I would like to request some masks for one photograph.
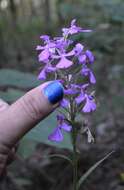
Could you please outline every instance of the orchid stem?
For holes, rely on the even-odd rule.
[[[72,124],[72,139],[73,153],[73,157],[72,161],[73,165],[73,190],[77,190],[78,172],[78,165],[77,150],[76,146],[77,138],[77,127],[75,125],[75,117],[74,106],[73,102],[74,102],[72,98],[70,100],[70,120]]]
[[[77,167],[78,163],[77,157],[76,144],[77,134],[74,126],[73,128],[72,136],[73,146],[73,190],[77,190],[77,187],[78,173],[77,174],[78,169]]]

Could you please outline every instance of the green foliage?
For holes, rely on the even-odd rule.
[[[24,95],[24,92],[21,90],[9,88],[10,89],[6,89],[8,90],[4,92],[5,91],[0,91],[0,99],[1,97],[4,101],[9,102],[13,102],[20,98],[20,97]]]
[[[29,73],[24,73],[16,70],[6,69],[1,69],[0,72],[0,87],[5,86],[3,87],[8,86],[15,87],[25,89],[27,88],[28,89],[35,87],[39,84],[40,84],[37,79],[36,76],[33,75]]]
[[[19,146],[18,151],[17,150],[18,155],[23,156],[21,157],[26,158],[32,155],[33,152],[37,143],[37,141],[35,141],[30,138],[27,138],[26,136],[24,137],[23,138],[20,142]]]

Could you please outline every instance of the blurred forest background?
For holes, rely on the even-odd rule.
[[[27,91],[39,84],[36,77],[39,71],[39,66],[35,49],[36,45],[40,43],[39,36],[42,34],[59,35],[61,27],[68,25],[74,17],[82,27],[94,29],[91,34],[80,34],[74,41],[80,40],[90,48],[94,52],[96,59],[94,66],[97,80],[96,95],[98,104],[98,108],[95,114],[88,118],[92,133],[95,137],[95,144],[88,144],[86,139],[79,138],[79,149],[80,153],[79,176],[111,150],[115,150],[115,153],[106,161],[88,178],[83,187],[84,190],[124,190],[124,62],[124,0],[0,0],[0,97],[9,103],[11,103],[17,99]],[[58,158],[50,158],[49,155],[53,153],[57,154],[60,153],[71,156],[71,146],[68,136],[65,136],[65,141],[61,144],[51,144],[47,140],[47,136],[55,125],[55,118],[53,114],[28,134],[24,138],[20,144],[16,161],[8,167],[8,173],[0,183],[0,190],[64,190],[71,190],[72,170],[66,161]]]

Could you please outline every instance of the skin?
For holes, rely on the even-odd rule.
[[[44,95],[43,90],[46,85],[50,82],[48,82],[41,85],[30,91],[10,106],[7,103],[0,99],[0,175],[1,177],[5,169],[9,158],[11,161],[14,157],[15,152],[16,148],[15,148],[19,140],[31,129],[39,122],[42,120],[52,112],[57,107],[58,107],[59,103],[52,105],[48,100],[46,96]]]

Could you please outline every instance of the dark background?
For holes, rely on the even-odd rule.
[[[73,18],[76,18],[79,24],[85,28],[92,28],[93,32],[89,34],[80,34],[75,40],[79,40],[92,50],[95,55],[96,60],[94,66],[94,70],[97,79],[96,92],[96,96],[98,107],[97,112],[88,118],[92,132],[95,137],[95,143],[89,145],[84,138],[83,142],[81,137],[79,137],[79,145],[78,147],[80,152],[79,175],[86,171],[91,166],[109,152],[115,149],[115,153],[98,168],[86,181],[81,189],[88,190],[124,190],[124,153],[123,149],[124,145],[124,124],[124,62],[124,0],[0,0],[0,97],[9,103],[13,102],[27,91],[38,84],[36,76],[39,71],[39,66],[35,49],[39,42],[39,36],[42,34],[59,35],[61,27],[68,25]],[[36,134],[32,135],[37,141],[32,138],[24,140],[21,146],[16,160],[8,169],[8,173],[0,183],[0,190],[51,190],[72,189],[72,170],[66,161],[56,158],[52,159],[48,156],[53,153],[61,153],[67,155],[71,155],[70,150],[64,149],[59,149],[58,145],[54,146],[44,144],[43,136],[45,132],[41,131],[41,136]],[[47,125],[51,125],[52,118],[47,121]],[[62,147],[69,148],[66,143]]]

